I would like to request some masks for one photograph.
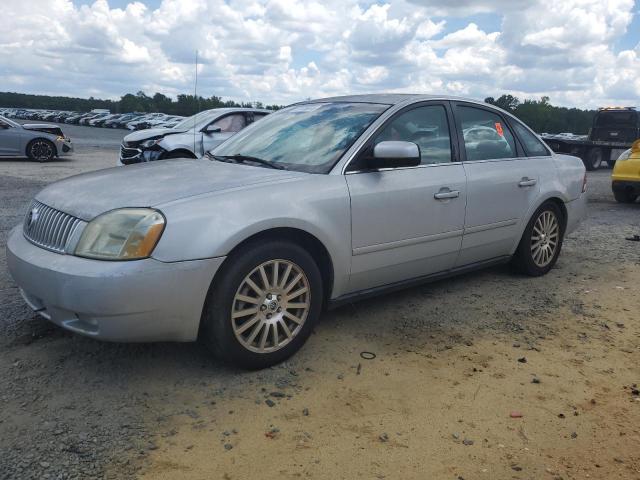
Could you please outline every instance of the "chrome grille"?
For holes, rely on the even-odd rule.
[[[82,220],[47,206],[35,200],[31,205],[25,218],[23,228],[24,236],[31,242],[43,248],[60,253],[64,253],[67,242]]]

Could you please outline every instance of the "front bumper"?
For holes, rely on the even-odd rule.
[[[74,151],[74,147],[72,142],[68,139],[64,140],[58,138],[55,142],[58,157],[64,156],[68,156],[72,155]]]
[[[10,272],[28,305],[41,316],[66,329],[91,337],[110,341],[133,342],[162,341],[194,341],[197,337],[202,310],[209,286],[224,257],[190,261],[166,263],[150,258],[136,261],[99,261],[51,252],[33,245],[24,238],[21,225],[11,232],[7,244],[7,261]]]
[[[120,150],[120,155],[118,165],[128,165],[159,160],[165,152],[164,150],[158,147],[154,149],[143,149],[139,147],[128,147],[122,144]]]

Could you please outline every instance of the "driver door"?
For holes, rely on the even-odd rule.
[[[453,118],[448,102],[429,102],[400,112],[379,131],[347,170],[346,177],[351,199],[352,229],[352,266],[349,289],[353,292],[383,286],[448,270],[453,267],[461,247],[466,203],[466,178],[464,169],[457,156]],[[362,170],[367,163],[359,160],[370,153],[376,143],[387,140],[411,141],[419,145],[421,154],[421,165],[414,167],[405,167],[373,171]]]

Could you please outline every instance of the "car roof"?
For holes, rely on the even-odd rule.
[[[431,95],[403,93],[380,93],[376,94],[366,94],[339,96],[316,99],[298,103],[313,103],[336,102],[371,103],[375,103],[393,105],[418,101],[439,100],[453,100],[470,102],[475,103],[485,103],[475,99],[446,95]]]
[[[257,112],[272,113],[271,110],[255,108],[237,107],[224,107],[222,108],[217,108],[206,110],[199,112],[200,114],[205,113],[209,114],[218,113],[222,114],[232,112]]]

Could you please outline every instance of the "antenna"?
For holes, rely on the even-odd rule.
[[[198,51],[196,48],[195,55],[195,73],[194,96],[194,102],[196,102],[196,111],[194,119],[193,132],[193,151],[197,156],[196,143],[196,128],[197,116],[199,113],[199,103],[197,95],[198,77]]]

